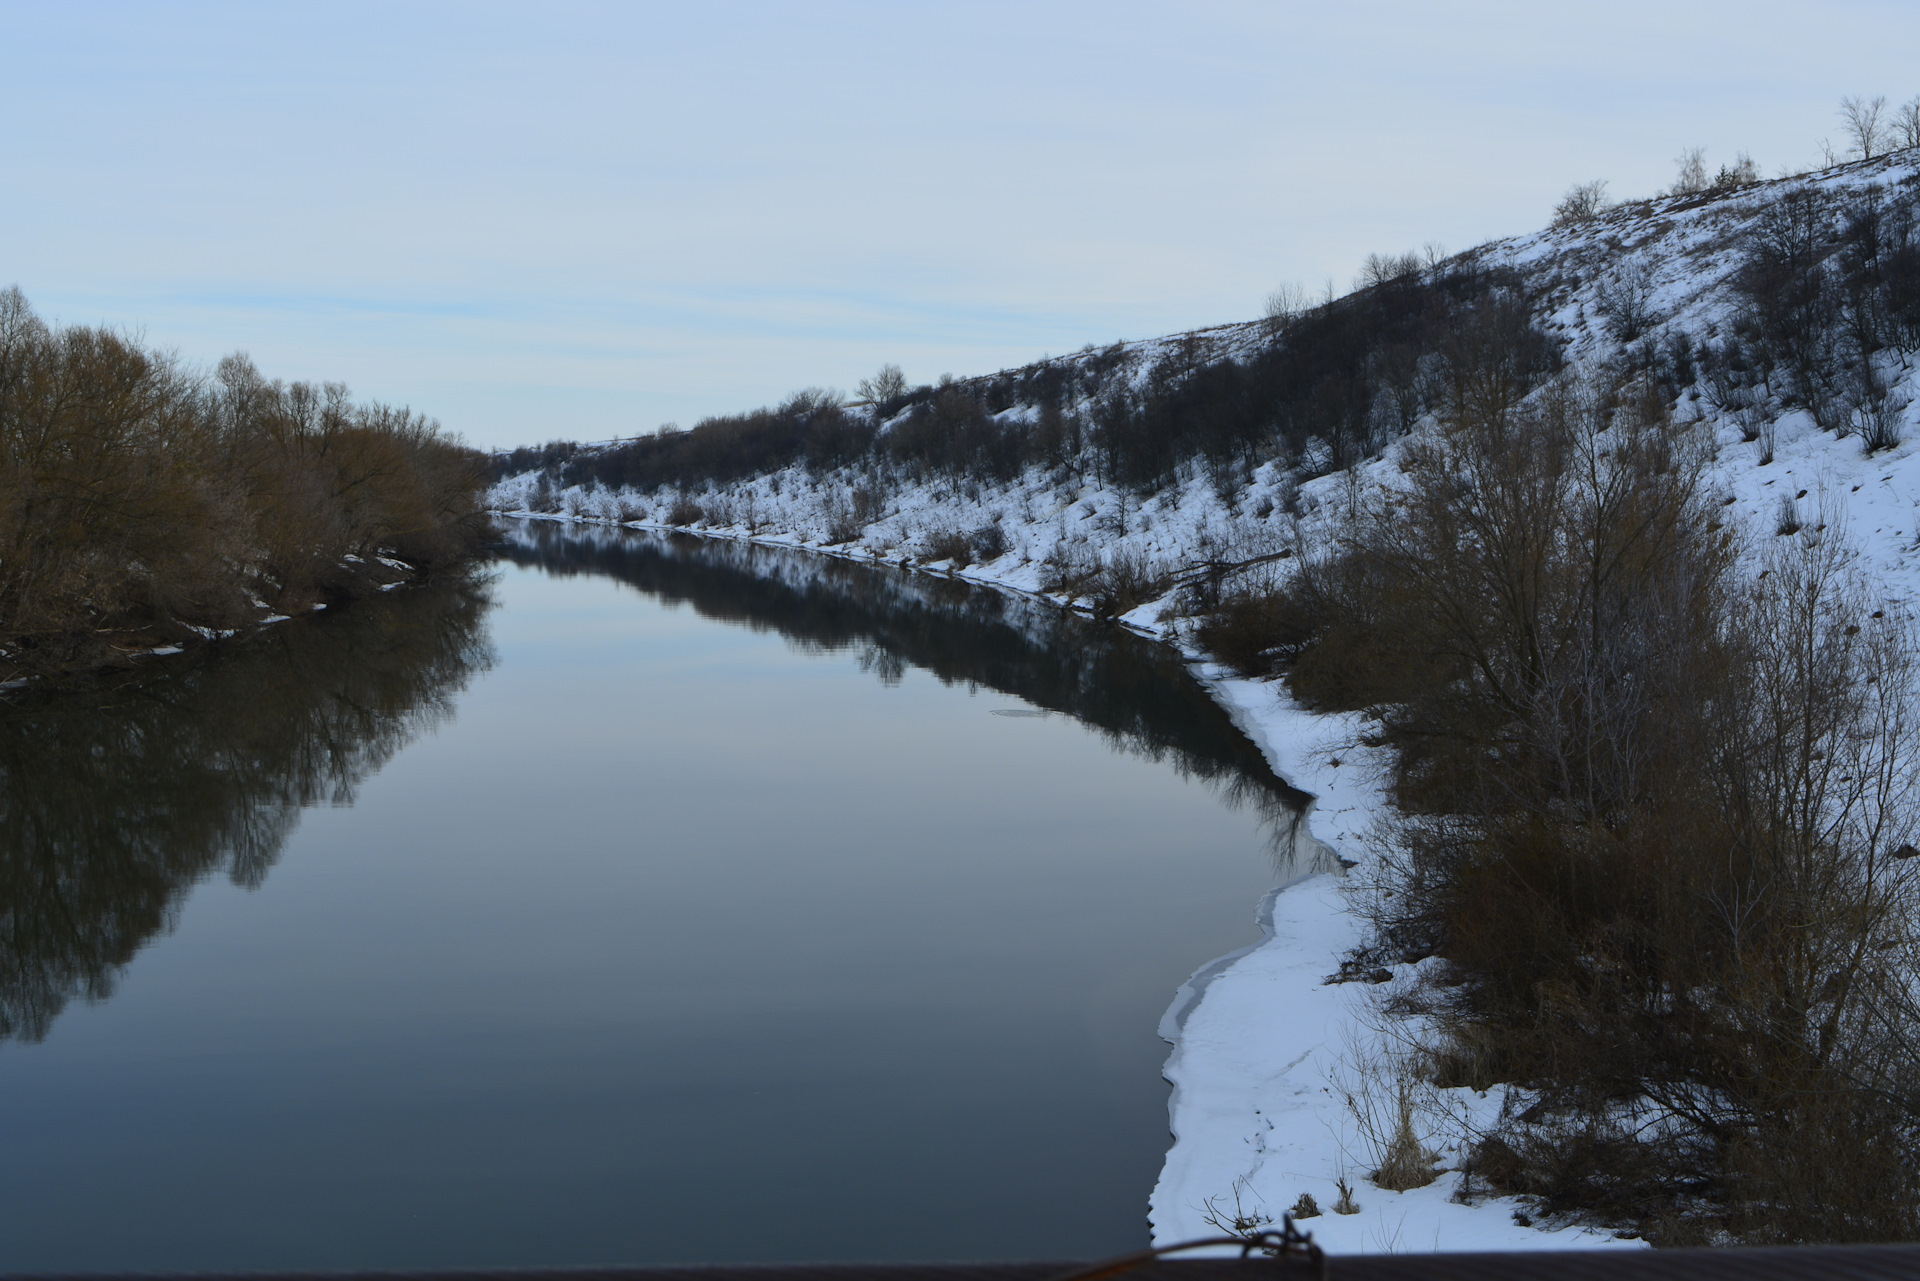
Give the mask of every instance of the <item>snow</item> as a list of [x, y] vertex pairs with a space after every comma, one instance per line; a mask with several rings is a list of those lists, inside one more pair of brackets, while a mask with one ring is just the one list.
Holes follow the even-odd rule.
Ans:
[[[1241, 679], [1206, 660], [1162, 599], [1130, 611], [1121, 622], [1183, 649], [1201, 679], [1289, 784], [1315, 795], [1298, 865], [1319, 868], [1268, 895], [1257, 910], [1261, 941], [1201, 968], [1178, 992], [1164, 1020], [1173, 1140], [1149, 1212], [1157, 1245], [1219, 1233], [1214, 1219], [1254, 1213], [1277, 1221], [1306, 1192], [1324, 1212], [1301, 1223], [1330, 1253], [1642, 1246], [1576, 1227], [1537, 1222], [1522, 1200], [1463, 1196], [1462, 1175], [1451, 1169], [1427, 1187], [1396, 1194], [1366, 1180], [1376, 1163], [1346, 1094], [1390, 1087], [1394, 1052], [1409, 1030], [1380, 1014], [1380, 995], [1395, 983], [1327, 982], [1362, 935], [1346, 894], [1368, 874], [1370, 836], [1388, 808], [1362, 718], [1314, 715], [1293, 704], [1280, 682]], [[683, 498], [701, 503], [711, 515], [703, 534], [786, 545], [966, 579], [1078, 609], [1088, 603], [1046, 591], [1061, 569], [1135, 560], [1162, 571], [1308, 546], [1399, 475], [1397, 446], [1351, 471], [1297, 483], [1272, 462], [1227, 486], [1198, 466], [1144, 502], [1088, 480], [1033, 471], [1003, 485], [943, 478], [890, 489], [882, 515], [845, 544], [826, 541], [862, 477], [851, 470], [817, 476], [797, 467], [719, 487], [637, 493], [575, 487], [552, 492], [554, 511], [530, 511], [541, 481], [534, 473], [502, 479], [490, 495], [495, 510], [516, 516], [653, 528]], [[1515, 268], [1546, 284], [1549, 316], [1575, 368], [1617, 358], [1623, 349], [1600, 320], [1600, 291], [1643, 271], [1656, 330], [1708, 340], [1732, 322], [1736, 239], [1771, 199], [1801, 184], [1837, 191], [1913, 178], [1920, 160], [1910, 151], [1707, 199], [1671, 197], [1617, 208], [1590, 222], [1485, 245], [1462, 257]], [[1706, 434], [1712, 456], [1707, 476], [1750, 555], [1776, 536], [1783, 497], [1808, 525], [1840, 526], [1859, 549], [1861, 566], [1891, 605], [1912, 609], [1920, 597], [1920, 379], [1909, 366], [1883, 355], [1880, 370], [1904, 411], [1905, 444], [1868, 456], [1859, 438], [1819, 431], [1803, 412], [1778, 413], [1770, 463], [1737, 419], [1694, 392], [1680, 398], [1675, 418]], [[1116, 385], [1136, 385], [1181, 343], [1199, 346], [1202, 360], [1242, 357], [1271, 339], [1258, 322], [1123, 345], [1108, 381], [1087, 391], [1081, 407]], [[995, 560], [966, 566], [926, 558], [935, 537], [997, 525], [1008, 550]], [[1483, 1122], [1499, 1109], [1498, 1094], [1438, 1091], [1430, 1112]], [[1461, 1156], [1456, 1141], [1440, 1126], [1422, 1138], [1448, 1168]], [[1352, 1186], [1358, 1213], [1332, 1214], [1342, 1177]], [[1001, 419], [1030, 422], [1033, 407], [1015, 405]]]
[[[1343, 1095], [1394, 1054], [1374, 999], [1383, 988], [1364, 982], [1329, 983], [1342, 957], [1362, 941], [1361, 923], [1347, 907], [1348, 874], [1321, 870], [1271, 892], [1258, 909], [1263, 942], [1202, 968], [1181, 991], [1161, 1024], [1161, 1033], [1174, 1047], [1166, 1066], [1174, 1142], [1149, 1205], [1155, 1243], [1162, 1245], [1219, 1233], [1208, 1217], [1238, 1208], [1277, 1220], [1304, 1192], [1323, 1213], [1300, 1223], [1328, 1253], [1518, 1250], [1642, 1245], [1574, 1227], [1521, 1225], [1514, 1217], [1531, 1209], [1515, 1198], [1460, 1199], [1461, 1176], [1451, 1171], [1424, 1188], [1392, 1193], [1366, 1182], [1377, 1161]], [[1299, 708], [1276, 682], [1244, 680], [1200, 660], [1195, 672], [1261, 748], [1277, 774], [1314, 795], [1308, 838], [1364, 876], [1370, 831], [1386, 805], [1379, 784], [1381, 760], [1362, 744], [1367, 722], [1353, 715], [1317, 715]], [[1498, 1110], [1498, 1097], [1448, 1090], [1450, 1110], [1484, 1120]], [[1460, 1155], [1441, 1133], [1421, 1136], [1449, 1165]], [[1352, 1190], [1357, 1213], [1333, 1214], [1342, 1177]]]

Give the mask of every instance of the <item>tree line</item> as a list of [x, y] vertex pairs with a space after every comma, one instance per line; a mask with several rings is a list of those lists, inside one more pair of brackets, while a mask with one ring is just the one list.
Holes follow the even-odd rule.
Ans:
[[356, 404], [341, 384], [268, 381], [243, 353], [224, 358], [210, 377], [106, 327], [48, 325], [16, 288], [0, 293], [0, 673], [43, 672], [96, 665], [127, 650], [237, 627], [361, 589], [369, 579], [396, 572], [380, 558], [429, 571], [459, 562], [480, 542], [485, 459], [418, 414], [377, 404]]
[[[1894, 151], [1920, 147], [1920, 95], [1893, 109], [1883, 94], [1875, 97], [1849, 96], [1842, 98], [1838, 110], [1845, 145], [1837, 149], [1829, 139], [1821, 143], [1823, 167], [1831, 168], [1852, 160], [1870, 161]], [[1704, 147], [1690, 147], [1676, 158], [1677, 174], [1673, 187], [1658, 195], [1685, 199], [1717, 196], [1761, 183], [1758, 165], [1743, 151], [1709, 178]], [[1555, 208], [1552, 222], [1555, 227], [1573, 226], [1602, 215], [1611, 208], [1605, 180], [1593, 180], [1571, 186]], [[1806, 174], [1783, 171], [1783, 176], [1802, 177]], [[1640, 201], [1642, 209], [1651, 201]]]
[[1459, 264], [1423, 268], [1416, 260], [1410, 268], [1394, 267], [1354, 294], [1261, 323], [1267, 339], [1250, 352], [1212, 357], [1195, 334], [1176, 339], [1136, 384], [1115, 375], [1134, 355], [1121, 345], [975, 379], [908, 388], [891, 367], [871, 383], [882, 391], [858, 406], [816, 389], [797, 394], [778, 407], [702, 420], [692, 428], [596, 446], [557, 442], [493, 455], [495, 479], [539, 470], [552, 487], [592, 486], [648, 492], [667, 485], [688, 493], [800, 465], [815, 475], [843, 468], [863, 469], [876, 484], [941, 478], [1005, 482], [1032, 468], [1150, 494], [1199, 466], [1212, 469], [1226, 486], [1276, 457], [1306, 477], [1335, 470], [1376, 452], [1430, 408], [1468, 352], [1491, 351], [1517, 378], [1536, 381], [1560, 367], [1559, 342], [1537, 326], [1524, 280], [1512, 271]]

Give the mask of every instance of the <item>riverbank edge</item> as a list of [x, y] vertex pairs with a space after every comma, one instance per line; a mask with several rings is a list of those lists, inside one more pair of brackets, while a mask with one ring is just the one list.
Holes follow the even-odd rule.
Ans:
[[[1377, 1090], [1377, 1064], [1392, 1058], [1391, 1031], [1378, 1011], [1386, 984], [1328, 982], [1345, 954], [1361, 940], [1361, 923], [1347, 904], [1345, 870], [1365, 867], [1370, 832], [1390, 805], [1381, 787], [1383, 761], [1365, 744], [1366, 720], [1358, 715], [1313, 713], [1293, 701], [1280, 680], [1242, 678], [1208, 655], [1170, 615], [1171, 601], [1163, 596], [1113, 620], [1135, 634], [1172, 647], [1199, 683], [1259, 750], [1275, 778], [1314, 797], [1301, 819], [1295, 850], [1342, 872], [1312, 871], [1272, 888], [1255, 907], [1256, 941], [1198, 967], [1177, 989], [1158, 1027], [1171, 1049], [1162, 1072], [1169, 1084], [1170, 1148], [1147, 1205], [1151, 1238], [1157, 1246], [1214, 1234], [1237, 1218], [1278, 1220], [1305, 1195], [1325, 1211], [1339, 1201], [1341, 1184], [1353, 1188], [1359, 1212], [1301, 1221], [1331, 1254], [1440, 1250], [1530, 1250], [1642, 1244], [1567, 1225], [1534, 1222], [1521, 1199], [1464, 1196], [1462, 1176], [1450, 1169], [1425, 1188], [1393, 1194], [1364, 1181], [1373, 1163], [1344, 1096], [1350, 1089]], [[685, 535], [785, 549], [971, 583], [1091, 617], [1091, 611], [1040, 588], [1038, 564], [999, 561], [967, 566], [884, 557], [790, 536], [551, 512], [492, 509], [497, 518]], [[1498, 1109], [1497, 1097], [1450, 1100], [1454, 1114], [1470, 1119]], [[1437, 1132], [1428, 1139], [1441, 1163], [1451, 1166], [1458, 1151]]]
[[227, 625], [203, 625], [178, 616], [104, 634], [105, 656], [96, 660], [47, 669], [7, 668], [4, 652], [0, 652], [0, 692], [53, 685], [99, 673], [130, 668], [143, 660], [168, 657], [196, 647], [255, 636], [266, 628], [389, 591], [433, 581], [437, 575], [462, 570], [481, 559], [478, 550], [461, 560], [433, 571], [383, 552], [366, 558], [353, 554], [340, 564], [318, 597], [273, 606], [256, 599], [251, 618], [219, 620]]

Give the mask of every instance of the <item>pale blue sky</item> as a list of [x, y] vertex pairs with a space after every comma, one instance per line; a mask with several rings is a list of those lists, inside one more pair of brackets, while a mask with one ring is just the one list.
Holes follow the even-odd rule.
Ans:
[[243, 347], [273, 376], [346, 380], [358, 394], [414, 405], [484, 446], [626, 434], [773, 401], [801, 385], [850, 386], [888, 360], [917, 381], [988, 370], [1080, 346], [1251, 317], [1276, 283], [1348, 284], [1367, 252], [1453, 247], [1538, 227], [1570, 183], [1602, 176], [1624, 197], [1669, 184], [1680, 150], [1704, 144], [1711, 164], [1747, 149], [1767, 173], [1814, 163], [1843, 94], [1920, 95], [1920, 6], [1904, 3], [1614, 3], [1585, 9], [1502, 3], [964, 3], [438, 4], [0, 3], [0, 103], [9, 133], [0, 175], [0, 272], [52, 318], [125, 325], [197, 362]]

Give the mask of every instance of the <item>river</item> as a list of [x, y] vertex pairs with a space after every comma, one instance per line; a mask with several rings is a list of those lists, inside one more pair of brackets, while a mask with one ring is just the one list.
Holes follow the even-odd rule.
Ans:
[[724, 541], [509, 521], [495, 563], [468, 579], [392, 593], [59, 691], [16, 691], [0, 721], [0, 1271], [393, 1268], [795, 1260], [1089, 1257], [1144, 1245], [1146, 1200], [1168, 1142], [1159, 1017], [1192, 970], [1255, 939], [1255, 903], [1292, 869], [1289, 838], [1301, 798], [1275, 782], [1258, 753], [1163, 647], [1034, 602], [924, 576]]

